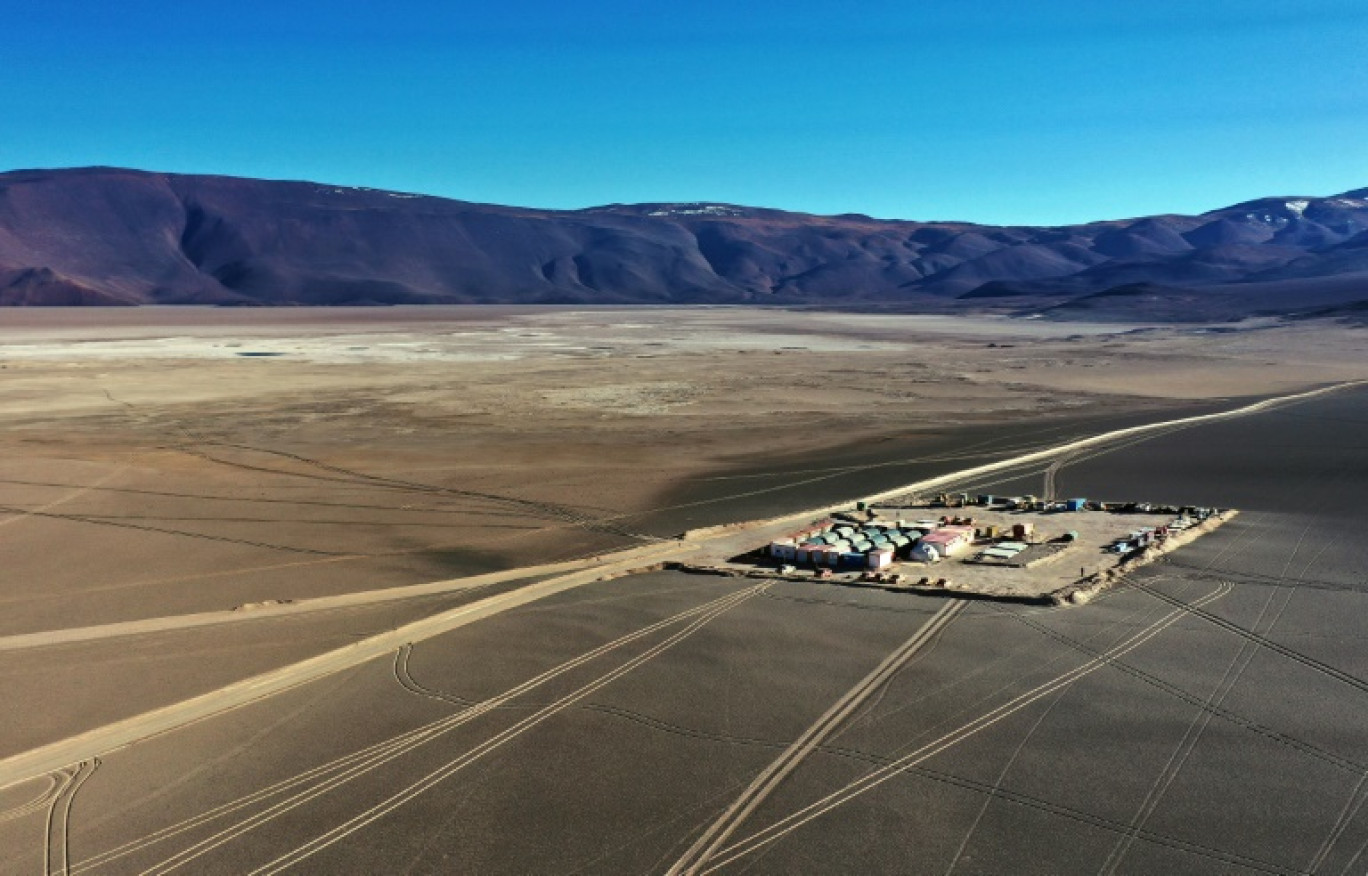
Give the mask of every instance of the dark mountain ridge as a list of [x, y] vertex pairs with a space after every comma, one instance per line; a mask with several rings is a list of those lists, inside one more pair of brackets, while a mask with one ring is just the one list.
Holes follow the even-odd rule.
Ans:
[[0, 173], [0, 305], [132, 305], [141, 304], [316, 305], [464, 303], [615, 304], [769, 304], [949, 311], [972, 308], [1103, 318], [1224, 319], [1250, 315], [1352, 312], [1368, 299], [1368, 188], [1329, 197], [1265, 197], [1195, 216], [1165, 215], [1056, 227], [881, 220], [855, 214], [822, 216], [716, 203], [614, 205], [567, 211], [515, 208], [364, 188], [99, 168]]

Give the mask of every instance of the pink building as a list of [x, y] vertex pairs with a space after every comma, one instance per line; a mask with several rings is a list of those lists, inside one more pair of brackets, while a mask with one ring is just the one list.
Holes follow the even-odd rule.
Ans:
[[927, 534], [921, 538], [911, 552], [911, 559], [927, 562], [932, 562], [962, 552], [972, 545], [975, 533], [974, 527], [950, 525], [942, 527]]

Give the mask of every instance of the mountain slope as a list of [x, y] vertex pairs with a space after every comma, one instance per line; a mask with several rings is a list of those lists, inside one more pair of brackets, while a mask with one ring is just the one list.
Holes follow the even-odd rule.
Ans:
[[739, 303], [953, 309], [967, 307], [1031, 308], [1103, 317], [1121, 301], [1145, 300], [1159, 290], [1184, 304], [1164, 318], [1204, 319], [1258, 312], [1293, 312], [1368, 299], [1368, 189], [1326, 198], [1271, 198], [1247, 202], [1199, 216], [1158, 216], [1056, 228], [886, 221], [858, 215], [820, 216], [721, 204], [614, 205], [578, 211], [554, 211], [483, 205], [418, 195], [315, 184], [90, 168], [0, 173], [0, 305], [163, 303], [305, 305], [421, 303]]

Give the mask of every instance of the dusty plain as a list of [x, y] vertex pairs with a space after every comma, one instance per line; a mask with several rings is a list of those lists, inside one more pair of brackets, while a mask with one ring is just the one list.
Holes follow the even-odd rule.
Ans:
[[[24, 312], [0, 325], [0, 637], [382, 590], [653, 544], [684, 529], [787, 513], [1128, 425], [1235, 407], [1254, 398], [1368, 376], [1362, 332], [1328, 323], [1185, 328], [709, 309], [679, 310], [452, 309], [279, 312], [170, 309]], [[768, 872], [929, 872], [1353, 872], [1355, 848], [1368, 840], [1362, 810], [1367, 657], [1358, 623], [1367, 561], [1360, 538], [1367, 392], [1356, 390], [1242, 420], [1173, 432], [1054, 469], [1060, 490], [1242, 508], [1241, 517], [1092, 605], [1059, 611], [975, 604], [965, 609], [739, 822], [722, 849], [774, 823], [784, 838], [713, 855], [707, 867]], [[885, 656], [945, 608], [946, 600], [802, 583], [754, 590], [726, 579], [656, 573], [601, 582], [521, 607], [349, 670], [103, 756], [99, 766], [0, 790], [0, 861], [5, 871], [41, 868], [68, 843], [72, 872], [142, 872], [163, 860], [192, 872], [242, 872], [274, 861], [310, 872], [664, 872], [773, 759]], [[194, 695], [450, 604], [431, 596], [327, 614], [304, 612], [196, 630], [0, 652], [9, 722], [0, 726], [0, 756]], [[956, 727], [962, 739], [789, 831], [784, 818]], [[591, 659], [480, 715], [421, 731], [615, 638], [695, 608], [702, 611]], [[1045, 465], [962, 488], [1039, 493]], [[1019, 695], [1047, 692], [970, 734], [964, 723]], [[245, 795], [245, 806], [159, 836], [152, 832]], [[1209, 597], [1211, 617], [1174, 606]], [[314, 766], [285, 790], [250, 796]], [[127, 854], [78, 862], [137, 839]], [[342, 793], [308, 790], [339, 776]]]

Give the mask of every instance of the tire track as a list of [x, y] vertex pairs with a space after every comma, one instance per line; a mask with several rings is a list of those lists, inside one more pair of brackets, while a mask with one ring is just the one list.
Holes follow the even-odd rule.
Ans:
[[1063, 693], [1051, 700], [1020, 740], [1002, 767], [975, 817], [969, 826], [962, 840], [955, 850], [943, 876], [951, 876], [958, 865], [994, 799], [998, 799], [1001, 787], [1011, 769], [1026, 746], [1034, 736], [1036, 732], [1063, 697]]
[[[325, 501], [308, 499], [291, 499], [254, 496], [228, 496], [208, 494], [184, 493], [126, 487], [113, 487], [102, 485], [83, 486], [79, 484], [7, 478], [0, 480], [0, 485], [31, 486], [57, 488], [80, 489], [102, 493], [114, 493], [175, 499], [185, 499], [197, 502], [229, 502], [245, 504], [268, 504], [321, 507], [398, 512], [453, 514], [470, 514], [470, 510], [445, 507], [414, 507]], [[512, 512], [483, 509], [480, 513], [492, 516], [514, 516]]]
[[586, 529], [638, 540], [653, 540], [653, 537], [633, 532], [611, 522], [613, 518], [600, 519], [563, 504], [425, 483], [364, 473], [291, 452], [223, 442], [209, 442], [207, 446], [231, 448], [291, 460], [341, 477], [326, 477], [221, 459], [206, 452], [187, 448], [182, 451], [218, 464], [276, 474], [329, 481], [368, 485], [403, 491], [452, 496], [512, 507], [530, 515], [558, 520]]
[[[886, 782], [912, 767], [992, 726], [1036, 701], [1075, 682], [1153, 639], [1186, 614], [1182, 609], [1175, 609], [1106, 651], [1078, 666], [1021, 694], [938, 738], [919, 747], [889, 764], [829, 794], [758, 831], [718, 851], [718, 857], [702, 873], [710, 873], [775, 842], [807, 823]], [[1231, 588], [1226, 585], [1216, 588], [1192, 604], [1204, 605], [1225, 596]], [[1253, 868], [1268, 871], [1260, 865]]]
[[[1351, 760], [1295, 737], [1289, 736], [1209, 701], [1122, 660], [1108, 659], [1108, 664], [1119, 671], [1170, 696], [1194, 706], [1203, 711], [1271, 741], [1293, 749], [1338, 769], [1356, 776], [1368, 769], [1368, 765]], [[1021, 618], [1020, 621], [1063, 644], [1093, 658], [1101, 657], [1104, 653], [1039, 624]]]
[[760, 773], [742, 793], [703, 833], [667, 872], [671, 876], [693, 876], [701, 871], [722, 845], [798, 766], [914, 656], [965, 609], [968, 603], [962, 600], [951, 600], [937, 612], [905, 642], [836, 702], [774, 761]]
[[[861, 723], [866, 726], [872, 726], [895, 719], [904, 712], [919, 708], [925, 701], [950, 693], [961, 685], [974, 685], [982, 678], [996, 678], [995, 674], [1020, 667], [1023, 656], [1030, 649], [1023, 645], [979, 663], [952, 681], [947, 681], [919, 696], [909, 696], [897, 707], [886, 710], [881, 714], [867, 716]], [[1021, 684], [1040, 673], [1053, 670], [1055, 664], [1063, 663], [1071, 654], [1064, 652], [1057, 652], [1051, 656], [1038, 660], [1027, 658], [1031, 668], [1019, 674], [1014, 674], [1003, 683], [963, 704], [957, 711], [908, 738], [907, 745], [913, 745], [920, 741], [934, 738], [945, 729], [955, 727], [986, 705], [995, 702]], [[1088, 635], [1085, 641], [1090, 642], [1126, 625], [1120, 622], [1115, 622], [1098, 627]], [[1001, 615], [1011, 618], [1021, 613], [992, 603], [980, 603]]]
[[86, 872], [168, 840], [231, 814], [300, 788], [298, 792], [182, 851], [163, 862], [175, 861], [213, 842], [215, 847], [239, 836], [282, 813], [365, 774], [555, 679], [617, 649], [692, 618], [732, 607], [768, 586], [764, 584], [715, 599], [634, 631], [558, 665], [511, 689], [451, 716], [442, 718], [304, 772], [82, 861], [74, 868], [73, 873]]
[[1313, 874], [1318, 873], [1332, 851], [1368, 799], [1368, 771], [1366, 771], [1352, 789], [1349, 797], [1328, 834], [1306, 868], [1308, 873]]
[[409, 643], [402, 646], [396, 654], [393, 670], [394, 675], [399, 684], [412, 693], [426, 698], [433, 699], [464, 707], [470, 707], [476, 705], [477, 701], [459, 697], [430, 689], [420, 684], [412, 678], [408, 668], [409, 658], [413, 649], [413, 644]]
[[1196, 604], [1189, 604], [1145, 584], [1133, 582], [1132, 587], [1192, 615], [1249, 641], [1260, 647], [1278, 654], [1311, 670], [1363, 693], [1368, 693], [1368, 682], [1353, 675], [1274, 641], [1211, 612], [1206, 611]]
[[1365, 840], [1356, 850], [1353, 856], [1349, 859], [1341, 870], [1338, 876], [1347, 876], [1360, 859], [1368, 849], [1368, 840]]
[[[1059, 818], [1122, 835], [1129, 829], [1129, 825], [1085, 810], [1080, 810], [1027, 794], [1003, 788], [1000, 782], [992, 784], [921, 766], [909, 767], [905, 772], [918, 777], [983, 795], [987, 801], [997, 800]], [[1148, 829], [1140, 829], [1136, 837], [1142, 841], [1228, 864], [1236, 864], [1251, 860], [1266, 867], [1271, 872], [1281, 872], [1276, 864], [1243, 856], [1233, 856], [1219, 849]], [[789, 744], [781, 740], [763, 740], [682, 728], [622, 710], [612, 710], [630, 719], [643, 718], [646, 725], [681, 733], [689, 737], [782, 750]], [[878, 767], [893, 764], [896, 758], [850, 748], [826, 744], [818, 747], [816, 751], [827, 755], [869, 764]], [[612, 850], [620, 851], [634, 844], [630, 841]], [[584, 872], [583, 864], [575, 873]], [[650, 831], [636, 839], [650, 835]]]
[[28, 802], [17, 805], [0, 813], [0, 823], [2, 823], [20, 818], [38, 811], [52, 803], [54, 797], [59, 791], [62, 784], [58, 774], [53, 774], [46, 777], [47, 785], [38, 795]]
[[[973, 780], [919, 766], [905, 769], [907, 773], [967, 790], [985, 794], [989, 797], [1047, 814], [1116, 833], [1124, 833], [1128, 825], [1084, 810], [1078, 810], [1029, 795], [1004, 789]], [[1273, 863], [1222, 850], [1144, 828], [1138, 832], [1138, 838], [1146, 842], [1227, 864], [1263, 870], [1268, 873], [1285, 874], [1295, 873]], [[894, 762], [888, 758], [868, 757], [869, 762], [886, 764]]]
[[[1203, 709], [1195, 715], [1168, 761], [1151, 787], [1131, 823], [1135, 831], [1148, 823], [1204, 734], [1214, 714], [1213, 710]], [[1242, 678], [1258, 652], [1251, 642], [1241, 642], [1239, 650], [1232, 658], [1207, 704], [1219, 708]], [[1264, 624], [1264, 619], [1279, 593], [1272, 590], [1251, 627], [1256, 633], [1262, 628], [1265, 636], [1276, 627], [1295, 597], [1297, 587], [1294, 583], [1275, 614]], [[1111, 876], [1121, 864], [1135, 839], [1133, 830], [1115, 845], [1099, 872], [1103, 876]], [[1309, 523], [1304, 529], [1283, 567], [1279, 579], [1285, 580], [1312, 527]], [[1306, 871], [1314, 873], [1333, 842], [1328, 837]], [[1330, 836], [1337, 836], [1335, 830], [1350, 811], [1350, 806], [1368, 773], [1357, 784]], [[1302, 574], [1310, 570], [1333, 542], [1328, 541], [1302, 566]]]
[[[1138, 833], [1149, 821], [1200, 740], [1214, 714], [1213, 710], [1220, 707], [1243, 675], [1258, 650], [1246, 642], [1242, 642], [1239, 649], [1227, 665], [1215, 689], [1188, 724], [1177, 745], [1147, 791], [1124, 833], [1113, 846], [1098, 871], [1099, 876], [1112, 876], [1127, 855]], [[1276, 598], [1276, 592], [1269, 595], [1255, 623], [1257, 629]], [[1269, 625], [1270, 630], [1285, 610], [1292, 597], [1290, 593]]]
[[[730, 602], [708, 610], [694, 619], [682, 629], [597, 679], [584, 685], [508, 728], [379, 803], [295, 849], [252, 871], [252, 876], [277, 873], [306, 859], [399, 808], [461, 770], [543, 722], [671, 649], [738, 604], [747, 600], [768, 585], [760, 585], [739, 594]], [[155, 867], [149, 874], [168, 872]]]
[[0, 505], [0, 513], [5, 513], [123, 528], [168, 535], [180, 536], [224, 543], [236, 544], [281, 551], [322, 556], [348, 556], [348, 554], [217, 535], [127, 522], [121, 519], [103, 519], [96, 516], [73, 514], [65, 514]]
[[[1088, 448], [1103, 448], [1121, 439], [1135, 443], [1132, 439], [1145, 440], [1149, 437], [1212, 422], [1218, 422], [1284, 408], [1324, 395], [1364, 385], [1367, 380], [1350, 380], [1295, 394], [1269, 398], [1236, 409], [1123, 428], [1071, 441], [1057, 447], [1028, 453], [1018, 458], [988, 464], [865, 497], [867, 502], [875, 502], [934, 487], [953, 488], [974, 479], [974, 486], [958, 486], [961, 491], [971, 491], [1044, 472], [1047, 466], [1027, 472], [1022, 471], [1045, 460], [1053, 460], [1058, 454], [1078, 452]], [[977, 479], [992, 474], [993, 480], [981, 481]]]
[[124, 463], [89, 485], [72, 485], [72, 492], [41, 505], [35, 509], [18, 512], [11, 512], [16, 515], [0, 521], [0, 527], [8, 526], [33, 516], [41, 516], [43, 512], [47, 512], [54, 508], [73, 500], [89, 492], [97, 490], [110, 481], [122, 474], [129, 468], [129, 464]]
[[75, 797], [82, 786], [99, 767], [101, 762], [99, 758], [81, 762], [68, 776], [61, 789], [53, 797], [46, 824], [44, 866], [45, 876], [67, 876], [71, 873], [69, 840], [71, 813]]
[[1044, 482], [1042, 488], [1042, 498], [1051, 500], [1055, 498], [1058, 474], [1064, 467], [1084, 462], [1152, 440], [1192, 428], [1197, 424], [1179, 426], [1168, 429], [1157, 429], [1150, 433], [1116, 444], [1084, 454], [1076, 452], [1063, 454], [1053, 461], [1044, 471]]
[[75, 774], [69, 769], [64, 768], [56, 773], [57, 785], [54, 793], [48, 798], [49, 802], [44, 828], [43, 839], [43, 876], [51, 876], [54, 872], [53, 838], [60, 820], [59, 810], [63, 796], [70, 786]]

